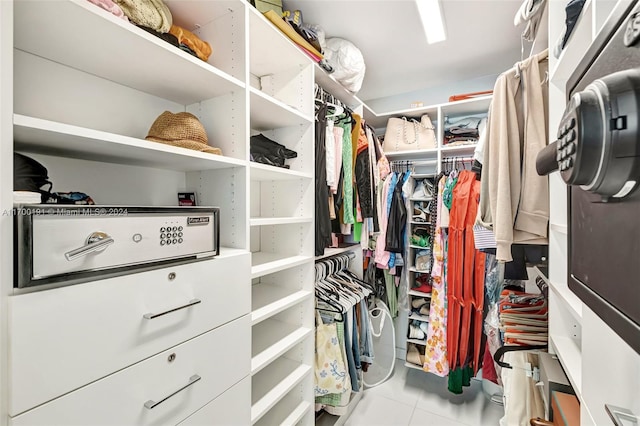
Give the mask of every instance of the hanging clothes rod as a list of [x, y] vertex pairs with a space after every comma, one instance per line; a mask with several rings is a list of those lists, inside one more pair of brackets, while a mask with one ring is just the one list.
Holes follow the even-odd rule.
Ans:
[[430, 165], [437, 164], [439, 160], [434, 159], [434, 160], [417, 161], [405, 160], [399, 160], [391, 161], [391, 165], [411, 166]]

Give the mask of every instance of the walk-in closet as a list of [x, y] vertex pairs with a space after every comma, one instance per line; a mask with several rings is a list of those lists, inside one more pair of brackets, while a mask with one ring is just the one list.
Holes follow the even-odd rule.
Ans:
[[142, 425], [499, 426], [640, 425], [640, 247], [640, 137], [640, 45], [638, 0], [0, 0], [0, 426]]

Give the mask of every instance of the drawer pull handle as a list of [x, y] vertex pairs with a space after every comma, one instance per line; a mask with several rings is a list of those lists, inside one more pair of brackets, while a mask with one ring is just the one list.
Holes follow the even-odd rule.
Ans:
[[197, 374], [190, 377], [189, 382], [184, 386], [162, 399], [156, 402], [152, 400], [145, 402], [144, 405], [147, 409], [152, 409], [184, 390], [191, 386], [200, 380], [201, 380], [201, 376], [197, 375]]
[[163, 312], [157, 313], [147, 313], [143, 315], [143, 318], [148, 319], [153, 319], [174, 312], [202, 303], [200, 299], [192, 299], [186, 304]]
[[65, 258], [69, 261], [73, 261], [92, 252], [101, 251], [107, 248], [107, 246], [114, 243], [114, 239], [107, 234], [102, 232], [94, 232], [87, 238], [84, 246], [70, 251], [65, 253]]

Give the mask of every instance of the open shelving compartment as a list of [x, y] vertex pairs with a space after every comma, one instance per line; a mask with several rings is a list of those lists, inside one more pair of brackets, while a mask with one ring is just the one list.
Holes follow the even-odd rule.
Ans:
[[249, 84], [247, 96], [249, 106], [248, 137], [260, 134], [296, 152], [295, 158], [285, 160], [286, 168], [248, 161], [248, 242], [252, 257], [252, 364], [252, 395], [251, 424], [311, 424], [313, 420], [313, 354], [314, 338], [313, 294], [314, 188], [314, 71], [312, 62], [261, 14], [250, 6], [247, 10], [249, 28], [248, 51], [248, 66]]
[[[278, 409], [272, 413], [272, 409], [280, 402], [286, 399], [296, 410], [304, 402], [311, 404], [313, 397], [313, 366], [307, 363], [299, 361], [301, 348], [295, 347], [275, 360], [252, 377], [252, 392], [251, 423], [254, 424], [266, 415], [270, 417], [279, 415]], [[310, 346], [308, 350], [312, 351], [313, 340], [310, 340]]]

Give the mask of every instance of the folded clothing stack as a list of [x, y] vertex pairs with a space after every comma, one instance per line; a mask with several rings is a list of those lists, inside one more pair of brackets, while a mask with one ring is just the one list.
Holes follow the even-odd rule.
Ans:
[[289, 168], [291, 166], [285, 164], [285, 160], [295, 158], [297, 157], [297, 152], [293, 151], [261, 134], [250, 137], [250, 152], [252, 161], [264, 164], [285, 168]]
[[466, 117], [454, 121], [446, 122], [444, 130], [444, 145], [452, 146], [476, 143], [478, 141], [479, 135], [486, 122], [486, 118], [478, 117]]

